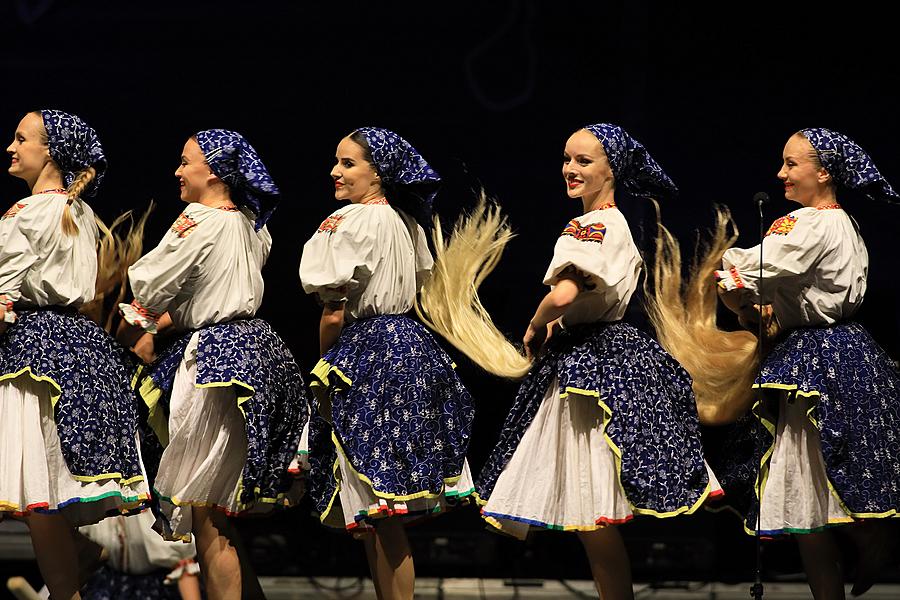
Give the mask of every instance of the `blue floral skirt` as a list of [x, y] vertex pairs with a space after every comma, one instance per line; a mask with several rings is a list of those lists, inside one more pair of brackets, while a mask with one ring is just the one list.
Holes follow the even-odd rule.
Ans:
[[464, 499], [473, 492], [465, 458], [474, 415], [473, 399], [457, 377], [452, 361], [420, 323], [402, 315], [383, 315], [357, 321], [347, 326], [313, 371], [312, 387], [316, 397], [316, 410], [312, 411], [309, 436], [309, 492], [324, 523], [349, 528], [366, 527], [373, 518], [396, 515], [412, 516], [437, 512]]
[[230, 514], [257, 513], [296, 503], [302, 491], [301, 483], [287, 472], [308, 417], [308, 398], [299, 368], [285, 344], [264, 320], [252, 319], [213, 325], [183, 335], [167, 347], [154, 363], [141, 372], [135, 382], [146, 404], [148, 422], [155, 436], [147, 435], [151, 443], [158, 439], [163, 452], [154, 458], [150, 449], [146, 460], [162, 510], [169, 523], [161, 527], [167, 538], [187, 539], [191, 524], [180, 509], [190, 505], [214, 506]]
[[[748, 533], [755, 532], [758, 494], [761, 486], [763, 499], [763, 521], [767, 521], [768, 497], [777, 491], [770, 476], [776, 467], [771, 461], [786, 437], [785, 420], [800, 408], [805, 414], [805, 426], [814, 434], [813, 447], [823, 465], [822, 501], [839, 505], [842, 519], [826, 515], [814, 526], [797, 527], [788, 522], [764, 528], [767, 534], [808, 532], [858, 519], [896, 517], [900, 508], [900, 375], [892, 361], [862, 326], [854, 321], [827, 327], [794, 329], [775, 347], [765, 360], [756, 386], [766, 389], [762, 403], [755, 403], [753, 410], [730, 428], [728, 445], [716, 466], [733, 507], [746, 516], [745, 527]], [[807, 464], [810, 457], [802, 456], [798, 459]]]
[[[578, 325], [562, 331], [548, 342], [547, 347], [521, 385], [497, 443], [476, 484], [483, 515], [491, 525], [522, 538], [530, 527], [564, 530], [588, 530], [630, 519], [633, 513], [664, 517], [693, 512], [712, 494], [718, 493], [718, 485], [703, 458], [696, 406], [689, 375], [656, 342], [632, 326], [619, 322]], [[622, 489], [618, 498], [612, 488]], [[529, 428], [539, 421], [537, 430]]]
[[5, 463], [0, 480], [0, 511], [18, 514], [63, 511], [74, 525], [82, 525], [98, 521], [107, 514], [127, 513], [145, 507], [149, 497], [137, 450], [138, 401], [130, 386], [133, 367], [127, 353], [98, 325], [73, 310], [48, 308], [37, 310], [20, 310], [18, 321], [0, 337], [0, 459]]

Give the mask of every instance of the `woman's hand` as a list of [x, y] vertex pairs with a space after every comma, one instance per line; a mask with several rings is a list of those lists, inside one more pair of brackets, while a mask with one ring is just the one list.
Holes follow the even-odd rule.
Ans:
[[549, 325], [544, 325], [539, 327], [535, 327], [530, 321], [523, 338], [523, 342], [527, 358], [532, 361], [534, 360], [548, 337]]
[[145, 332], [135, 343], [131, 350], [136, 355], [145, 363], [149, 364], [155, 361], [157, 357], [155, 351], [155, 336]]

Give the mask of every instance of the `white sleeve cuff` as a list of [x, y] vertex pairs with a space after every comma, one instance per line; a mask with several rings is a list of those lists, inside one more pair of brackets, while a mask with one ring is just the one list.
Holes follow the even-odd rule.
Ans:
[[159, 316], [146, 309], [135, 299], [131, 304], [119, 303], [119, 310], [126, 322], [133, 326], [139, 327], [149, 334], [157, 334], [157, 323]]

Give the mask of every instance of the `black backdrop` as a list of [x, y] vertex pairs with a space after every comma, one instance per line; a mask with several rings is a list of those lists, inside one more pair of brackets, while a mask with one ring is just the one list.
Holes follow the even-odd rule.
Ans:
[[[619, 122], [650, 149], [681, 189], [680, 198], [663, 205], [664, 220], [684, 242], [710, 223], [712, 202], [729, 204], [743, 233], [739, 243], [753, 245], [758, 227], [751, 199], [755, 191], [767, 191], [775, 200], [767, 209], [769, 221], [791, 210], [775, 177], [785, 139], [800, 127], [826, 126], [848, 133], [873, 155], [885, 176], [899, 185], [896, 32], [885, 10], [859, 1], [832, 13], [822, 5], [739, 3], [683, 6], [643, 1], [563, 3], [532, 1], [425, 3], [176, 2], [130, 3], [101, 1], [5, 0], [0, 4], [0, 126], [9, 141], [20, 117], [29, 110], [51, 106], [79, 114], [100, 132], [111, 165], [103, 189], [92, 205], [107, 221], [126, 209], [142, 209], [152, 197], [160, 204], [148, 227], [147, 246], [154, 244], [181, 209], [174, 172], [184, 140], [197, 130], [219, 126], [241, 131], [259, 151], [285, 195], [270, 227], [275, 245], [265, 272], [267, 291], [260, 315], [269, 320], [288, 342], [305, 371], [316, 362], [318, 307], [300, 290], [297, 271], [302, 243], [335, 206], [328, 174], [338, 139], [360, 125], [391, 127], [412, 142], [445, 178], [435, 209], [448, 220], [473, 203], [473, 189], [481, 185], [501, 202], [518, 235], [481, 295], [500, 326], [517, 340], [544, 289], [540, 282], [558, 231], [581, 207], [567, 198], [559, 175], [565, 137], [586, 122]], [[421, 573], [443, 575], [590, 576], [573, 536], [546, 534], [522, 546], [483, 532], [475, 511], [462, 511], [412, 531]], [[640, 577], [747, 577], [753, 548], [730, 517], [705, 515], [668, 522], [640, 520], [624, 529]], [[347, 537], [326, 532], [309, 518], [306, 506], [280, 517], [244, 525], [261, 572], [364, 574], [362, 552]], [[860, 223], [870, 254], [869, 292], [860, 319], [895, 358], [899, 354], [896, 266], [899, 208], [842, 195], [841, 200]], [[516, 387], [489, 378], [460, 358], [461, 373], [477, 398], [478, 413], [470, 460], [475, 471], [482, 466]], [[782, 573], [798, 569], [790, 544], [769, 545], [770, 568]], [[650, 210], [644, 202], [621, 198], [621, 204], [639, 236]], [[0, 198], [6, 205], [27, 194], [22, 181], [0, 177]]]

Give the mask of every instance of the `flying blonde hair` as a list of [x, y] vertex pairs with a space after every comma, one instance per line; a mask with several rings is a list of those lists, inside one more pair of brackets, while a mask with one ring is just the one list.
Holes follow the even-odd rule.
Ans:
[[148, 207], [136, 221], [133, 212], [129, 210], [115, 219], [109, 227], [97, 216], [95, 219], [101, 235], [97, 245], [98, 267], [94, 299], [80, 307], [79, 312], [92, 319], [107, 331], [112, 333], [115, 318], [118, 314], [117, 308], [119, 303], [123, 301], [128, 290], [127, 269], [141, 257], [143, 249], [143, 234], [148, 217], [155, 207], [155, 203], [151, 201]]
[[458, 219], [449, 237], [444, 236], [439, 220], [435, 217], [432, 237], [435, 250], [435, 262], [431, 277], [422, 287], [415, 305], [416, 313], [425, 325], [439, 334], [486, 371], [504, 378], [517, 379], [524, 377], [530, 369], [531, 363], [497, 328], [479, 298], [478, 288], [497, 265], [508, 242], [514, 235], [497, 205], [489, 202], [483, 190], [474, 209]]
[[648, 316], [656, 331], [659, 342], [692, 376], [700, 422], [709, 425], [723, 425], [734, 421], [751, 408], [755, 397], [753, 387], [758, 365], [757, 337], [748, 331], [723, 331], [716, 323], [717, 294], [713, 271], [720, 268], [723, 253], [737, 240], [738, 231], [727, 208], [716, 206], [716, 221], [709, 240], [698, 249], [686, 279], [682, 279], [682, 262], [680, 244], [662, 224], [657, 203], [657, 233], [654, 263], [645, 282], [645, 303]]

